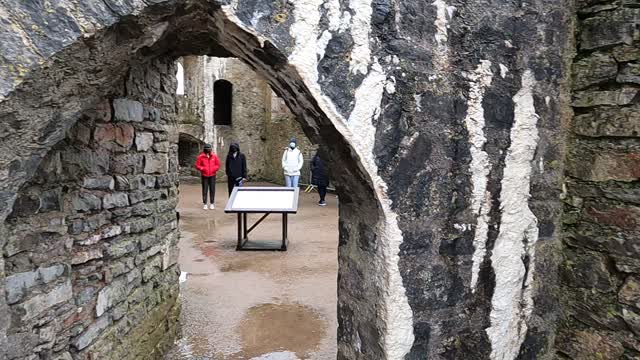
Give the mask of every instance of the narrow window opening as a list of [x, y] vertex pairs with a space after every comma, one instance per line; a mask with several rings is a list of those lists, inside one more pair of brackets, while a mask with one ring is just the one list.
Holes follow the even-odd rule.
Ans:
[[177, 61], [177, 73], [176, 71], [177, 87], [176, 94], [179, 95], [184, 95], [184, 69], [181, 63]]
[[232, 90], [233, 86], [230, 81], [222, 80], [218, 80], [214, 82], [214, 125], [232, 125], [231, 113], [232, 111]]

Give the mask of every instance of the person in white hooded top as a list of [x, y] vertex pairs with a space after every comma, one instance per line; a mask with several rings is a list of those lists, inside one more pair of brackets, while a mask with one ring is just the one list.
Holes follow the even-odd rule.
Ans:
[[288, 148], [284, 151], [282, 159], [282, 166], [284, 171], [285, 181], [287, 187], [298, 187], [298, 183], [300, 175], [300, 171], [303, 165], [303, 156], [301, 152], [297, 147], [297, 141], [295, 138], [291, 138]]

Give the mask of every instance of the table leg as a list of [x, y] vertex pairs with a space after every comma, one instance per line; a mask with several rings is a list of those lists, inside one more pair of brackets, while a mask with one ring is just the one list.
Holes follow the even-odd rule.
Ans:
[[248, 230], [247, 223], [247, 213], [243, 213], [243, 226], [244, 236], [244, 240], [246, 240], [248, 239], [248, 235], [247, 228]]
[[282, 244], [281, 248], [282, 250], [286, 250], [287, 246], [287, 242], [288, 222], [288, 214], [284, 213], [283, 212], [282, 227]]
[[237, 237], [238, 235], [237, 242], [237, 246], [236, 250], [240, 250], [242, 247], [242, 217], [241, 213], [238, 213], [237, 215], [238, 225], [238, 229]]

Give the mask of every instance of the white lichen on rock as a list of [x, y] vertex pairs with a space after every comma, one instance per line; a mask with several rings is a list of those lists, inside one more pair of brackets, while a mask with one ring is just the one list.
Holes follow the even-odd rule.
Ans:
[[380, 106], [385, 88], [390, 83], [379, 62], [374, 61], [367, 76], [355, 93], [355, 106], [349, 117], [348, 123], [354, 148], [360, 151], [362, 164], [368, 171], [372, 179], [383, 213], [384, 218], [378, 226], [377, 233], [380, 238], [380, 251], [378, 255], [382, 264], [381, 281], [386, 287], [383, 297], [384, 302], [380, 314], [384, 320], [385, 325], [384, 344], [384, 349], [388, 359], [402, 359], [410, 350], [414, 342], [412, 311], [409, 305], [402, 279], [398, 266], [400, 245], [403, 239], [401, 231], [398, 225], [397, 216], [391, 207], [391, 201], [387, 195], [387, 185], [378, 174], [378, 168], [376, 164], [373, 151], [376, 128], [372, 122], [381, 114]]
[[350, 71], [353, 73], [367, 74], [369, 64], [371, 60], [370, 38], [372, 9], [371, 0], [349, 0], [349, 8], [353, 11], [354, 15], [351, 19], [351, 34], [354, 44], [351, 54], [350, 61]]
[[511, 144], [506, 155], [500, 202], [501, 216], [500, 231], [496, 240], [491, 258], [496, 283], [492, 301], [492, 310], [490, 316], [491, 326], [486, 330], [492, 345], [491, 359], [500, 360], [515, 359], [527, 333], [527, 322], [530, 317], [533, 307], [531, 283], [534, 270], [535, 256], [535, 246], [538, 236], [538, 224], [537, 219], [530, 209], [528, 203], [530, 196], [530, 186], [533, 162], [538, 140], [538, 131], [537, 126], [538, 116], [535, 111], [533, 95], [534, 77], [531, 71], [527, 69], [522, 76], [522, 87], [513, 98], [514, 106], [514, 123], [510, 134]]
[[485, 90], [491, 85], [493, 76], [490, 62], [486, 60], [481, 60], [475, 71], [469, 75], [469, 97], [467, 103], [467, 114], [465, 118], [465, 125], [468, 132], [471, 157], [471, 161], [469, 165], [473, 189], [471, 203], [471, 209], [476, 218], [476, 223], [473, 243], [474, 249], [471, 279], [471, 288], [474, 293], [477, 282], [480, 267], [485, 255], [488, 230], [489, 212], [491, 208], [491, 195], [487, 190], [490, 168], [489, 158], [484, 149], [486, 142], [486, 137], [484, 131], [485, 123], [483, 103]]

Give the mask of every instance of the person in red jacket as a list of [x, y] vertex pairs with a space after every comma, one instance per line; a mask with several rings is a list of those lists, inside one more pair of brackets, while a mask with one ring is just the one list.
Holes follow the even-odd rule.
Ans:
[[207, 193], [209, 193], [210, 202], [209, 209], [215, 209], [214, 201], [215, 199], [215, 193], [216, 173], [220, 167], [220, 162], [217, 156], [212, 152], [212, 148], [210, 144], [205, 144], [203, 152], [198, 156], [195, 165], [196, 169], [201, 172], [202, 192], [202, 196], [204, 205], [203, 209], [207, 210]]

